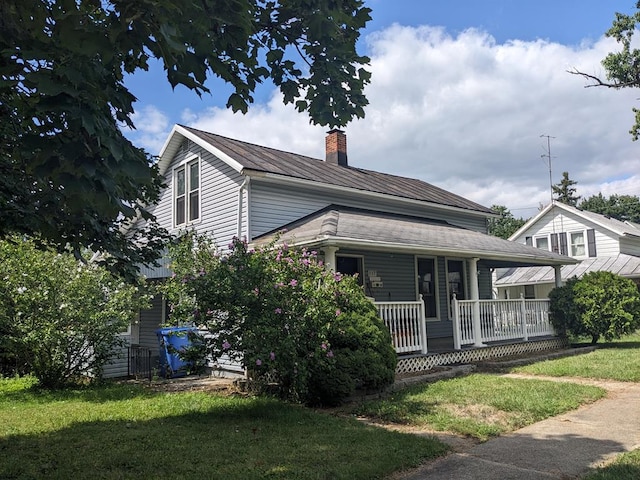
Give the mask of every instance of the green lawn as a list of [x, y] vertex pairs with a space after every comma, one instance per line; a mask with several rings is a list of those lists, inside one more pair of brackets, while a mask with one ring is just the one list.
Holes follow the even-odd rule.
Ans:
[[29, 381], [0, 380], [0, 478], [36, 478], [59, 479], [82, 478], [111, 479], [131, 478], [234, 479], [270, 478], [303, 479], [361, 479], [380, 478], [445, 453], [447, 447], [434, 440], [368, 426], [354, 419], [340, 418], [270, 399], [223, 396], [205, 393], [155, 393], [132, 385], [112, 385], [107, 387], [49, 393], [28, 390]]
[[619, 340], [607, 343], [598, 343], [595, 351], [587, 354], [540, 362], [522, 367], [514, 368], [512, 372], [554, 376], [566, 376], [615, 380], [619, 381], [640, 382], [640, 331], [632, 335], [626, 336]]
[[387, 399], [367, 402], [355, 409], [355, 413], [386, 422], [404, 424], [471, 436], [482, 440], [505, 433], [576, 408], [582, 404], [592, 402], [606, 395], [606, 391], [598, 387], [525, 379], [514, 379], [488, 374], [475, 374], [470, 376], [416, 386], [396, 393]]
[[584, 477], [584, 480], [636, 480], [640, 478], [640, 449], [620, 455], [614, 462], [604, 467], [596, 469], [596, 470]]

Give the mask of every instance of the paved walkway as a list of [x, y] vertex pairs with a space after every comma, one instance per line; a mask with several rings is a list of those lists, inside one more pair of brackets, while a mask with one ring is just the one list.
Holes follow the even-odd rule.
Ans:
[[[593, 384], [606, 388], [609, 392], [606, 398], [567, 413], [537, 423], [511, 433], [474, 446], [466, 451], [454, 453], [398, 477], [407, 480], [498, 480], [526, 480], [575, 479], [586, 473], [589, 468], [597, 466], [621, 453], [640, 448], [640, 384], [616, 382], [544, 377], [551, 380]], [[506, 375], [520, 378], [524, 375]]]

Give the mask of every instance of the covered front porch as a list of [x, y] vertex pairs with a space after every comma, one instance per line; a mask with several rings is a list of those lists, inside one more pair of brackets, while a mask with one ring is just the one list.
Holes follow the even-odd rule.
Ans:
[[[317, 250], [328, 268], [334, 271], [358, 276], [365, 294], [371, 299], [390, 332], [394, 348], [400, 357], [427, 356], [434, 353], [433, 346], [437, 343], [439, 351], [460, 352], [474, 348], [479, 349], [507, 342], [523, 343], [547, 338], [555, 334], [548, 318], [549, 304], [544, 300], [498, 300], [493, 298], [492, 275], [496, 268], [539, 265], [552, 266], [556, 272], [556, 281], [560, 285], [560, 266], [577, 262], [566, 256], [486, 235], [482, 231], [460, 227], [446, 221], [336, 206], [330, 206], [288, 225], [278, 241]], [[255, 243], [270, 242], [274, 234], [267, 234]]]

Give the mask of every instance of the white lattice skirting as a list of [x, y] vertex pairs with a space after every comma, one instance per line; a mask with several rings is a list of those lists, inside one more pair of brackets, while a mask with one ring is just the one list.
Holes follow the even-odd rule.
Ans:
[[433, 367], [459, 364], [470, 363], [486, 360], [544, 351], [556, 350], [568, 347], [568, 339], [556, 337], [542, 340], [508, 344], [503, 344], [484, 347], [467, 349], [456, 351], [418, 356], [399, 358], [396, 369], [396, 374], [410, 373], [414, 373], [431, 370]]

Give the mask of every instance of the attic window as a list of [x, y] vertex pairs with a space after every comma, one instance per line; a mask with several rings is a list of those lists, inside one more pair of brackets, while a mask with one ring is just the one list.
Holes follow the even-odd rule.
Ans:
[[200, 219], [200, 166], [199, 159], [195, 159], [175, 169], [173, 177], [174, 183], [174, 224], [176, 227], [188, 224]]

